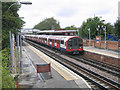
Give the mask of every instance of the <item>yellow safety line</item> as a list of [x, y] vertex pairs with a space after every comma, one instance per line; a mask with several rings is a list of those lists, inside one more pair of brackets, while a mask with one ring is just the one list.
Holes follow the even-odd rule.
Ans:
[[52, 63], [52, 67], [61, 75], [67, 80], [74, 80], [72, 78], [67, 75], [67, 74], [62, 71], [57, 67], [53, 64]]
[[[59, 74], [62, 75], [66, 80], [74, 80], [66, 74], [59, 69], [58, 69], [58, 67], [60, 68], [76, 79], [79, 79], [71, 73], [64, 69], [63, 67], [60, 66], [58, 64], [52, 61], [51, 59], [52, 65], [51, 65]], [[34, 51], [37, 55], [40, 56], [43, 60], [46, 61], [47, 63], [50, 63], [50, 61], [46, 60], [44, 57], [41, 56], [38, 52], [33, 50], [30, 46], [28, 46], [30, 49], [32, 49], [32, 51]], [[54, 65], [54, 64], [56, 64]], [[55, 66], [55, 65], [57, 65]], [[57, 67], [56, 66], [57, 66]]]
[[[62, 67], [58, 65], [58, 67], [59, 67], [63, 70], [67, 72], [69, 74], [76, 79], [79, 79], [71, 73], [67, 71], [67, 70]], [[55, 63], [57, 66], [57, 63], [56, 62], [52, 62]]]

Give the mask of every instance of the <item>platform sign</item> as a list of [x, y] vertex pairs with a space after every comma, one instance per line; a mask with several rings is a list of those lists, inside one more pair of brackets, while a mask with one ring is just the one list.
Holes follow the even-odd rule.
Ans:
[[96, 43], [100, 43], [101, 39], [101, 37], [97, 37], [96, 35]]
[[51, 67], [51, 63], [47, 64], [36, 64], [37, 72], [37, 80], [38, 78], [38, 73], [49, 72], [50, 72], [50, 76], [52, 79]]

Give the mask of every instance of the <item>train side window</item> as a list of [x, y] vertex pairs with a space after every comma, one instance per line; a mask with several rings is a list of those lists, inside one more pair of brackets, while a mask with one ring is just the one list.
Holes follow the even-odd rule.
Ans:
[[69, 42], [72, 42], [72, 39], [69, 39]]
[[59, 45], [59, 41], [58, 39], [58, 43]]
[[72, 39], [69, 39], [69, 42], [72, 42]]
[[64, 44], [64, 42], [65, 41], [61, 40], [61, 44]]
[[70, 33], [70, 35], [73, 35], [73, 33]]
[[52, 42], [52, 39], [50, 39], [50, 42]]

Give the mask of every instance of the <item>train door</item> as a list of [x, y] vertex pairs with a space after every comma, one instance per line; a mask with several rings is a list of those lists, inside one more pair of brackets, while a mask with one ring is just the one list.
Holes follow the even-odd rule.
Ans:
[[49, 39], [49, 46], [52, 46], [52, 39]]
[[60, 40], [57, 40], [57, 48], [60, 49]]
[[35, 37], [35, 41], [37, 41], [37, 37]]
[[42, 43], [42, 39], [40, 37], [40, 43]]
[[47, 38], [46, 40], [46, 46], [47, 44]]
[[35, 41], [37, 41], [37, 37], [35, 37]]
[[50, 39], [48, 39], [48, 47], [50, 44]]
[[68, 49], [72, 49], [72, 39], [71, 37], [68, 41]]
[[39, 43], [41, 43], [41, 38], [39, 38]]
[[42, 45], [43, 43], [43, 37], [42, 39]]
[[57, 40], [55, 38], [54, 45], [56, 49], [57, 47]]
[[44, 43], [44, 37], [43, 39], [43, 45]]
[[45, 39], [43, 37], [43, 44], [45, 44]]
[[54, 39], [52, 39], [52, 47], [54, 47]]
[[40, 42], [40, 37], [38, 37], [38, 42]]
[[37, 38], [37, 42], [39, 42], [38, 36]]

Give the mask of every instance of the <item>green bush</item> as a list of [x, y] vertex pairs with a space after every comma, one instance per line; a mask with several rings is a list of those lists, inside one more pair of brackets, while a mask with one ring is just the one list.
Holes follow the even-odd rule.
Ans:
[[2, 50], [2, 88], [15, 88], [16, 86], [14, 78], [11, 74], [10, 71], [11, 73], [11, 66], [9, 58], [10, 57], [9, 53], [9, 49], [6, 49]]

